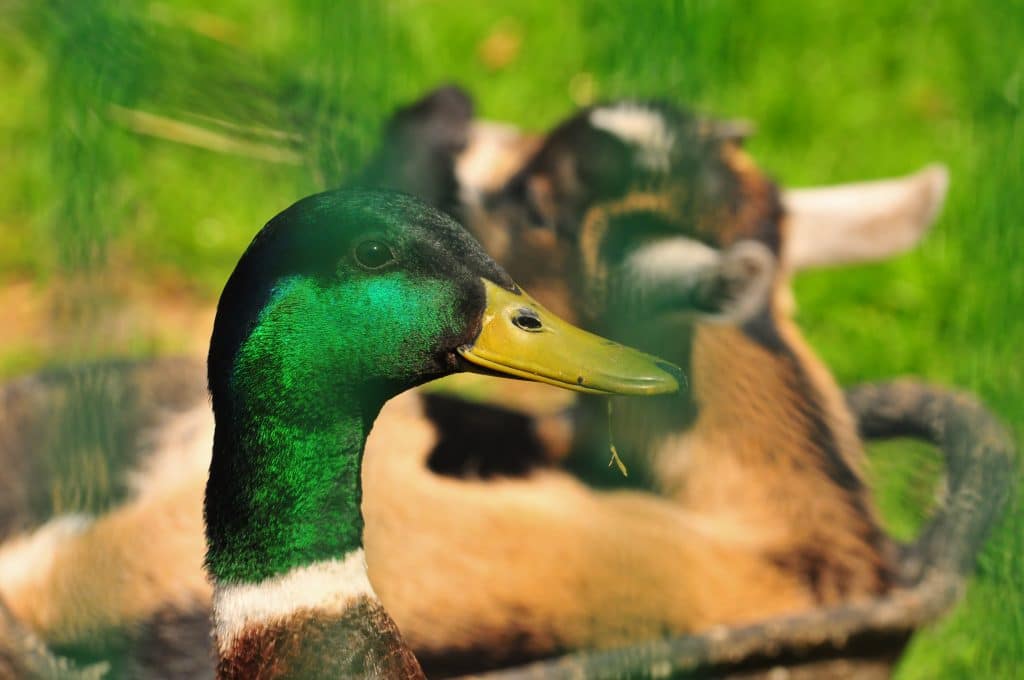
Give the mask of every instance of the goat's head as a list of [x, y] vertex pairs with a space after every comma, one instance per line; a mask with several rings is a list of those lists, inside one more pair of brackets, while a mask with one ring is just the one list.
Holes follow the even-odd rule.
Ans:
[[[652, 316], [731, 318], [756, 312], [768, 295], [781, 249], [782, 210], [778, 190], [743, 152], [737, 127], [704, 120], [664, 104], [622, 103], [583, 110], [553, 131], [523, 168], [486, 202], [510, 236], [512, 268], [534, 268], [553, 261], [569, 281], [573, 306], [582, 312], [584, 322], [630, 336], [644, 328]], [[523, 250], [522, 243], [542, 243], [545, 254]]]

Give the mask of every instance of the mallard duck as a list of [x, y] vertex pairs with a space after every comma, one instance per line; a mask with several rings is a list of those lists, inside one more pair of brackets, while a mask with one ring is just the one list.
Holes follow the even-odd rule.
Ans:
[[385, 401], [404, 390], [459, 370], [484, 370], [597, 394], [660, 394], [678, 389], [678, 371], [668, 364], [566, 325], [525, 294], [455, 222], [413, 198], [390, 193], [349, 191], [319, 194], [299, 201], [269, 222], [249, 246], [227, 282], [219, 302], [209, 351], [209, 383], [216, 425], [210, 473], [204, 502], [207, 543], [206, 567], [214, 585], [213, 610], [219, 677], [421, 677], [420, 667], [371, 587], [364, 557], [361, 471], [363, 450], [372, 424]]

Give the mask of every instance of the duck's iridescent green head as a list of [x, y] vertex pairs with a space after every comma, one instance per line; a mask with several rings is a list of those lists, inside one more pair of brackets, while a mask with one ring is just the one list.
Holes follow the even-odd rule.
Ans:
[[648, 394], [675, 390], [674, 368], [644, 355], [584, 333], [560, 321], [527, 296], [458, 224], [412, 197], [375, 191], [341, 191], [319, 194], [301, 200], [272, 219], [249, 246], [226, 285], [219, 304], [209, 356], [210, 385], [216, 410], [242, 383], [257, 380], [272, 364], [287, 384], [325, 387], [335, 381], [348, 392], [358, 383], [360, 396], [378, 403], [403, 389], [472, 365], [484, 369], [594, 392]]

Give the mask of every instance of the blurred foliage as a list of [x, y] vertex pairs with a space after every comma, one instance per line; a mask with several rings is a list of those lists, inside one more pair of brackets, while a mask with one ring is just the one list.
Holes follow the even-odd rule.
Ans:
[[[211, 304], [237, 255], [263, 221], [299, 196], [338, 183], [365, 159], [388, 112], [438, 83], [455, 80], [474, 92], [481, 114], [541, 130], [583, 103], [626, 95], [652, 96], [758, 122], [759, 132], [750, 145], [761, 164], [787, 185], [835, 182], [907, 172], [936, 159], [950, 165], [953, 181], [948, 204], [936, 229], [918, 250], [892, 262], [802, 276], [797, 285], [800, 323], [843, 383], [910, 373], [975, 391], [1010, 424], [1021, 441], [1024, 386], [1024, 268], [1017, 262], [1024, 250], [1024, 2], [1015, 0], [830, 3], [762, 0], [742, 3], [501, 0], [497, 2], [296, 0], [290, 3], [225, 0], [214, 10], [199, 0], [153, 2], [6, 0], [0, 4], [0, 76], [5, 94], [0, 119], [0, 289], [45, 301], [49, 344], [22, 319], [12, 318], [0, 332], [0, 374], [10, 375], [46, 364], [110, 351], [108, 311], [139, 295], [200, 307]], [[1024, 666], [1024, 513], [1017, 505], [991, 543], [963, 607], [936, 628], [917, 636], [901, 667], [899, 678], [1016, 677]], [[873, 451], [882, 504], [895, 528], [907, 533], [919, 520], [901, 499], [928, 497], [932, 479], [920, 452], [888, 446]], [[182, 350], [182, 339], [132, 336], [118, 350], [143, 355]], [[196, 129], [211, 134], [196, 146]], [[34, 311], [6, 305], [16, 315]]]

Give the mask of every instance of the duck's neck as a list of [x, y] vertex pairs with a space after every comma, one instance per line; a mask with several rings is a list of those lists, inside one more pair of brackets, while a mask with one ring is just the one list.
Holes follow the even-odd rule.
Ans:
[[207, 531], [209, 544], [207, 564], [216, 583], [255, 583], [319, 561], [343, 559], [361, 549], [363, 522], [360, 510], [361, 494], [360, 468], [365, 434], [361, 416], [342, 416], [335, 422], [312, 423], [288, 422], [281, 414], [261, 419], [257, 427], [242, 422], [242, 432], [218, 425], [206, 502]]
[[214, 615], [219, 677], [359, 677], [376, 673], [397, 677], [417, 677], [420, 668], [380, 603], [369, 582], [362, 547], [361, 481], [360, 470], [365, 439], [380, 401], [347, 394], [339, 387], [326, 399], [306, 400], [299, 395], [318, 392], [309, 389], [315, 376], [292, 373], [275, 360], [266, 358], [245, 369], [246, 381], [235, 380], [238, 393], [231, 406], [233, 418], [219, 418], [206, 500], [208, 549], [207, 564], [214, 583]]

